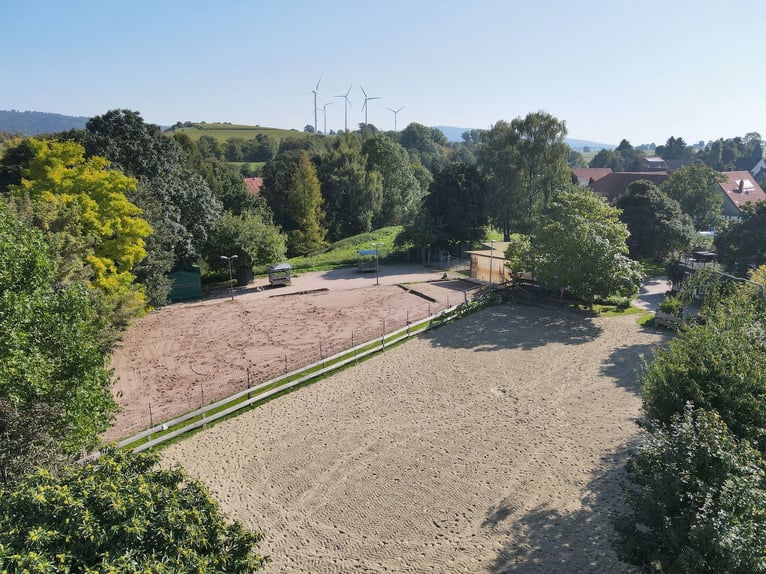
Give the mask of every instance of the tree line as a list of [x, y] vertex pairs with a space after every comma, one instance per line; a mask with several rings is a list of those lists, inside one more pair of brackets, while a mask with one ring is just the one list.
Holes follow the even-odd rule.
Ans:
[[[659, 157], [667, 161], [679, 160], [686, 161], [697, 161], [718, 172], [751, 170], [763, 156], [763, 144], [761, 136], [758, 132], [750, 132], [742, 136], [731, 138], [720, 138], [703, 145], [699, 144], [691, 146], [681, 137], [670, 136], [664, 144], [648, 149], [635, 148], [627, 139], [623, 139], [614, 150], [600, 149], [588, 163], [587, 167], [596, 168], [609, 168], [616, 172], [629, 171], [644, 171], [644, 161], [652, 151], [652, 156]], [[575, 151], [569, 160], [575, 167], [586, 167], [585, 156]]]

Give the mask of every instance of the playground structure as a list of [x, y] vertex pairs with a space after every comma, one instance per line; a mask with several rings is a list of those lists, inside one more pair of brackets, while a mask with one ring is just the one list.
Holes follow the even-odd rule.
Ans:
[[291, 285], [291, 265], [288, 263], [281, 263], [270, 266], [268, 270], [268, 275], [270, 286]]

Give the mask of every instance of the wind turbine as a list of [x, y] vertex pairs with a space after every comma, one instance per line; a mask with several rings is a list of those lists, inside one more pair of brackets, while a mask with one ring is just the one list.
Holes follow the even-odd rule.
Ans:
[[397, 129], [397, 117], [398, 113], [406, 106], [403, 106], [398, 109], [395, 110], [387, 107], [388, 110], [394, 113], [395, 123], [395, 128], [394, 130], [396, 133]]
[[368, 97], [362, 86], [360, 84], [360, 88], [364, 95], [364, 102], [363, 106], [362, 106], [365, 112], [365, 125], [368, 125], [367, 117], [368, 101], [368, 100], [379, 99], [381, 98], [379, 97]]
[[317, 133], [317, 104], [318, 90], [321, 80], [322, 76], [321, 73], [316, 85], [315, 90], [312, 90], [314, 97], [314, 132]]
[[347, 109], [350, 104], [351, 106], [348, 96], [351, 90], [352, 86], [350, 86], [348, 90], [345, 94], [336, 96], [334, 97], [339, 98], [344, 98], [344, 130], [348, 133], [347, 120]]
[[326, 109], [328, 105], [332, 105], [333, 103], [334, 102], [330, 102], [328, 103], [324, 103], [323, 108], [324, 124], [324, 128], [323, 135], [327, 135], [326, 120]]

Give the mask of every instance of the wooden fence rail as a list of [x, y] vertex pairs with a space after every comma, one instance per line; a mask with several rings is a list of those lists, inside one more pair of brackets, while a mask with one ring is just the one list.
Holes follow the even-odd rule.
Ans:
[[[472, 308], [469, 302], [464, 302], [458, 305], [445, 309], [424, 319], [350, 348], [311, 364], [256, 385], [172, 419], [151, 427], [118, 442], [116, 447], [123, 448], [129, 447], [135, 452], [140, 452], [154, 447], [234, 413], [318, 377], [323, 376], [382, 350], [387, 346], [393, 345], [420, 334], [460, 316]], [[98, 457], [97, 452], [87, 458]]]

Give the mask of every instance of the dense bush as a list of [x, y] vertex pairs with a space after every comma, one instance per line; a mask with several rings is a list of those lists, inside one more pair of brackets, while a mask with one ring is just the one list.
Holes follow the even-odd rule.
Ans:
[[260, 569], [267, 560], [253, 552], [262, 535], [245, 529], [239, 522], [228, 523], [206, 489], [180, 471], [157, 469], [158, 455], [106, 452], [100, 458], [82, 466], [69, 467], [58, 476], [44, 470], [30, 475], [12, 492], [0, 492], [0, 571], [12, 573], [31, 572], [61, 573], [110, 572], [117, 574], [138, 572], [169, 573], [199, 572], [228, 574], [249, 573]]
[[629, 512], [619, 518], [616, 525], [620, 538], [620, 552], [623, 559], [653, 572], [754, 574], [766, 572], [766, 473], [761, 455], [746, 441], [740, 441], [731, 433], [718, 415], [686, 406], [682, 414], [675, 414], [667, 427], [655, 427], [644, 436], [645, 440], [627, 464], [631, 482], [626, 494]]

